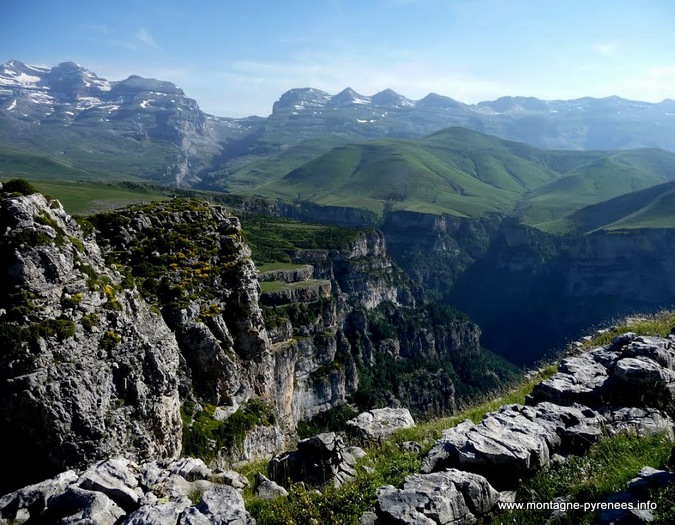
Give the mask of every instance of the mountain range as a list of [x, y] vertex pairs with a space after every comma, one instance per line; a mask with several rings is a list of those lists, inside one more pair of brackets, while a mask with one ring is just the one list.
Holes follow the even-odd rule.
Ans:
[[368, 97], [348, 88], [335, 95], [313, 88], [290, 89], [275, 103], [268, 117], [229, 118], [209, 115], [200, 110], [198, 103], [170, 82], [133, 76], [121, 81], [109, 81], [70, 61], [51, 68], [31, 66], [15, 60], [0, 65], [0, 136], [4, 165], [13, 165], [7, 156], [17, 155], [17, 150], [45, 156], [44, 163], [57, 163], [62, 177], [70, 167], [73, 178], [110, 179], [142, 179], [180, 186], [237, 191], [254, 188], [286, 174], [334, 148], [381, 138], [416, 139], [449, 127], [461, 127], [540, 148], [572, 150], [614, 150], [654, 148], [675, 152], [675, 101], [669, 99], [657, 104], [614, 98], [545, 101], [529, 97], [507, 97], [470, 105], [433, 93], [415, 102], [389, 89]]

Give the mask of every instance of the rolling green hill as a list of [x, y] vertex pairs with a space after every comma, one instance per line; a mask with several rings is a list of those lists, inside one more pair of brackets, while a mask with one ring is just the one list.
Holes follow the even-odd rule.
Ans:
[[[338, 146], [280, 177], [287, 164], [278, 165], [275, 176], [275, 165], [268, 162], [260, 172], [255, 185], [239, 188], [243, 192], [294, 203], [309, 202], [321, 205], [365, 209], [382, 216], [386, 210], [402, 210], [470, 217], [478, 217], [490, 212], [515, 215], [526, 223], [552, 232], [562, 232], [574, 227], [574, 222], [564, 218], [582, 208], [675, 179], [675, 154], [649, 149], [615, 152], [591, 151], [582, 152], [542, 150], [522, 144], [507, 141], [462, 128], [449, 128], [422, 139], [384, 139]], [[302, 156], [291, 157], [296, 163]]]
[[546, 225], [553, 230], [574, 231], [587, 233], [593, 231], [603, 229], [656, 228], [675, 228], [675, 180], [641, 190], [625, 194], [609, 200], [582, 208], [559, 220]]
[[92, 174], [84, 170], [72, 166], [66, 163], [58, 161], [48, 156], [20, 149], [0, 145], [0, 175], [3, 179], [18, 178], [37, 178], [61, 180], [68, 180], [89, 179], [93, 178]]
[[308, 201], [323, 205], [362, 208], [382, 214], [385, 209], [408, 210], [464, 216], [479, 216], [488, 212], [505, 212], [511, 209], [522, 193], [554, 178], [558, 175], [547, 167], [530, 159], [533, 148], [504, 141], [460, 128], [452, 128], [423, 139], [415, 140], [388, 139], [338, 147], [267, 185], [256, 190], [255, 194], [290, 201]]

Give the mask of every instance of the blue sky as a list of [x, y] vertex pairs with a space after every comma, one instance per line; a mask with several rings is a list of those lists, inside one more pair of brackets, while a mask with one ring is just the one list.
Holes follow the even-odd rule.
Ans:
[[675, 3], [669, 0], [274, 0], [19, 0], [0, 0], [0, 63], [15, 59], [31, 64], [52, 66], [65, 61], [74, 61], [109, 80], [121, 80], [133, 74], [175, 82], [207, 112], [222, 116], [268, 115], [281, 93], [294, 87], [315, 87], [333, 94], [348, 86], [367, 96], [389, 87], [413, 100], [434, 92], [469, 103], [511, 95], [534, 96], [546, 99], [616, 96], [654, 102], [675, 96]]

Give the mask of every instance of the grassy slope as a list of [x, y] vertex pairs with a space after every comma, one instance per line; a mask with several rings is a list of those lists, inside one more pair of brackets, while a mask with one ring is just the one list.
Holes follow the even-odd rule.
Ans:
[[633, 228], [670, 228], [675, 227], [675, 204], [672, 199], [675, 191], [675, 182], [668, 182], [623, 195], [592, 205], [577, 210], [563, 218], [540, 226], [551, 231], [571, 231], [588, 232], [600, 229]]
[[28, 151], [5, 146], [0, 146], [0, 177], [6, 180], [12, 178], [33, 178], [64, 180], [76, 180], [93, 178], [93, 175], [89, 172], [73, 167], [66, 163], [58, 161], [50, 157], [40, 154]]
[[[623, 195], [635, 192], [673, 179], [673, 162], [675, 156], [655, 150], [641, 150], [624, 153], [609, 153], [571, 170], [562, 177], [539, 187], [526, 196], [520, 207], [518, 214], [524, 222], [550, 230], [567, 225], [563, 223], [548, 225], [548, 222], [562, 219], [580, 209]], [[670, 162], [671, 169], [664, 169], [663, 162]]]
[[289, 201], [306, 200], [325, 205], [364, 208], [381, 214], [387, 205], [396, 210], [400, 209], [470, 216], [478, 216], [491, 211], [504, 211], [510, 209], [522, 193], [556, 177], [556, 173], [529, 158], [535, 149], [520, 145], [516, 145], [491, 137], [459, 128], [452, 128], [420, 140], [380, 140], [357, 144], [349, 144], [332, 150], [261, 189], [256, 193]]
[[164, 200], [168, 198], [167, 194], [161, 190], [137, 188], [131, 189], [116, 185], [96, 183], [72, 182], [61, 182], [42, 180], [31, 180], [32, 185], [40, 192], [57, 198], [62, 204], [67, 212], [71, 214], [87, 215], [133, 204], [155, 200]]
[[[44, 156], [74, 167], [79, 171], [88, 174], [84, 178], [88, 180], [161, 180], [166, 168], [176, 161], [177, 148], [168, 142], [145, 140], [136, 136], [137, 132], [131, 124], [119, 123], [114, 130], [100, 128], [96, 119], [90, 122], [83, 118], [71, 127], [65, 127], [61, 125], [47, 124], [41, 126], [9, 124], [6, 120], [0, 119], [0, 141], [28, 155]], [[50, 176], [31, 171], [30, 178], [62, 178]]]
[[[249, 170], [246, 175], [249, 185], [245, 192], [292, 202], [309, 201], [323, 205], [361, 208], [381, 214], [388, 209], [477, 217], [489, 212], [514, 213], [526, 223], [552, 232], [563, 232], [574, 228], [574, 222], [566, 217], [587, 206], [663, 183], [675, 179], [675, 155], [657, 150], [636, 150], [617, 152], [588, 151], [584, 152], [542, 150], [460, 128], [448, 128], [421, 140], [383, 139], [339, 146], [280, 176], [292, 164], [316, 154], [318, 150], [301, 146], [289, 149], [287, 161], [266, 160], [260, 170]], [[646, 224], [660, 224], [663, 207], [657, 207], [644, 220]]]

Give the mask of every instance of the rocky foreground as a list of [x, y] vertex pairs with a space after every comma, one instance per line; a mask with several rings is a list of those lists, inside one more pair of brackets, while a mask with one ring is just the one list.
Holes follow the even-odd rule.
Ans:
[[[361, 524], [470, 524], [492, 515], [499, 501], [509, 500], [520, 483], [553, 462], [561, 462], [571, 454], [584, 454], [593, 443], [618, 432], [631, 432], [641, 436], [663, 433], [673, 439], [674, 423], [669, 413], [675, 403], [675, 338], [646, 337], [628, 333], [615, 338], [612, 344], [562, 359], [556, 375], [536, 385], [526, 405], [505, 405], [476, 424], [467, 421], [445, 430], [423, 459], [421, 472], [408, 476], [401, 487], [383, 486], [377, 490], [375, 507], [358, 519]], [[245, 509], [241, 492], [249, 482], [232, 471], [213, 472], [200, 460], [185, 458], [173, 461], [137, 463], [120, 457], [96, 463], [83, 471], [68, 470], [51, 479], [0, 497], [0, 523], [48, 522], [71, 523], [178, 524], [207, 523], [249, 524], [256, 522]], [[323, 434], [301, 441], [295, 451], [276, 457], [270, 464], [268, 476], [257, 475], [254, 493], [263, 498], [286, 497], [289, 480], [312, 486], [347, 483], [356, 472], [363, 449], [346, 446], [341, 435]], [[350, 422], [347, 438], [364, 444], [380, 442], [396, 430], [412, 424], [406, 411], [387, 409], [363, 414]], [[675, 483], [675, 474], [644, 468], [619, 497], [624, 501], [637, 501], [649, 488]], [[598, 514], [596, 523], [649, 523], [649, 511]]]

